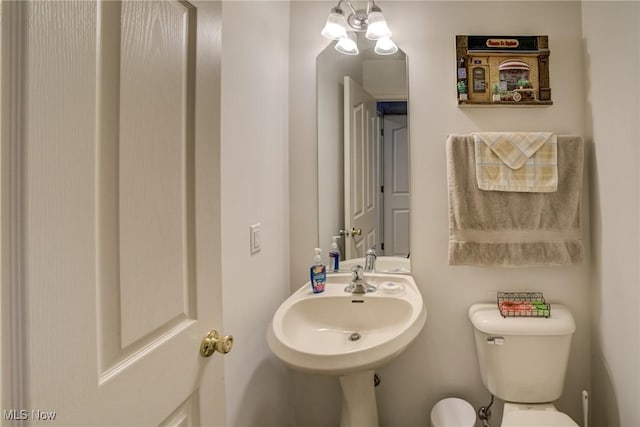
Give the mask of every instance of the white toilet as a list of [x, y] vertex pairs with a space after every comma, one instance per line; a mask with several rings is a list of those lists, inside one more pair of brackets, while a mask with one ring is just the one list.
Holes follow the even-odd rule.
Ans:
[[505, 402], [501, 427], [534, 427], [578, 427], [578, 424], [567, 415], [557, 410], [551, 402], [559, 398], [562, 393], [572, 336], [575, 330], [575, 322], [569, 310], [560, 304], [552, 304], [550, 318], [510, 317], [502, 318], [497, 305], [493, 304], [473, 304], [469, 310], [469, 317], [474, 327], [477, 355], [483, 384], [492, 394]]

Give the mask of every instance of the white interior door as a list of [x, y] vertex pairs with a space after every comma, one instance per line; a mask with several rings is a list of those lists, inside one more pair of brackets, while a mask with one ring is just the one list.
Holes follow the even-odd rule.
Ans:
[[[3, 180], [3, 212], [12, 212], [3, 219], [3, 246], [12, 248], [10, 256], [3, 250], [3, 268], [10, 267], [2, 282], [11, 288], [10, 302], [3, 298], [3, 307], [12, 313], [3, 316], [3, 326], [11, 329], [10, 347], [3, 339], [3, 374], [8, 373], [1, 407], [27, 411], [27, 420], [48, 425], [224, 425], [224, 389], [222, 357], [219, 352], [206, 359], [199, 354], [201, 340], [210, 329], [221, 329], [219, 158], [220, 4], [173, 1], [37, 2], [3, 2], [3, 37], [11, 34], [10, 49], [3, 50], [3, 90], [11, 99], [3, 101], [3, 165], [10, 164], [10, 180]], [[21, 413], [4, 415], [4, 422], [20, 419]]]
[[384, 115], [384, 194], [384, 233], [384, 254], [392, 256], [407, 256], [409, 252], [409, 213], [410, 196], [409, 173], [409, 151], [407, 125], [407, 116]]
[[366, 250], [377, 243], [376, 224], [377, 195], [376, 182], [376, 146], [375, 142], [376, 128], [376, 114], [375, 99], [369, 94], [356, 82], [348, 76], [344, 76], [345, 144], [344, 160], [345, 196], [345, 226], [349, 233], [345, 242], [346, 259], [363, 257]]

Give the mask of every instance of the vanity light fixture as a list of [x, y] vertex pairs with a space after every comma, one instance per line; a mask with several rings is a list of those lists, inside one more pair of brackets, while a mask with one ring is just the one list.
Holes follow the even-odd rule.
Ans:
[[325, 25], [321, 32], [322, 36], [331, 40], [337, 40], [347, 37], [347, 33], [346, 29], [347, 23], [344, 15], [341, 8], [340, 10], [339, 5], [332, 9], [328, 17]]
[[359, 50], [357, 44], [357, 39], [355, 33], [351, 31], [347, 32], [347, 37], [341, 38], [336, 42], [335, 49], [339, 52], [348, 55], [359, 55]]
[[[398, 49], [394, 42], [390, 38], [391, 32], [381, 11], [380, 7], [376, 5], [374, 0], [368, 0], [367, 9], [358, 9], [357, 11], [349, 0], [339, 0], [338, 4], [333, 7], [321, 32], [322, 36], [331, 40], [337, 40], [335, 48], [342, 53], [352, 55], [358, 55], [357, 41], [355, 32], [365, 32], [365, 38], [376, 41], [375, 52], [381, 55], [387, 55], [395, 53]], [[341, 6], [344, 3], [350, 10], [351, 12], [346, 18]]]
[[378, 40], [374, 49], [375, 52], [380, 55], [390, 55], [395, 53], [399, 50], [397, 46], [389, 37], [385, 37]]

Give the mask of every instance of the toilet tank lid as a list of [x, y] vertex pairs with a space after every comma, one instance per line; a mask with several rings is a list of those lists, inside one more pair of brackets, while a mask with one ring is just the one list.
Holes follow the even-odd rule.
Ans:
[[575, 333], [575, 322], [571, 313], [568, 308], [561, 304], [551, 304], [551, 316], [547, 318], [519, 317], [510, 317], [504, 318], [500, 313], [496, 303], [482, 303], [472, 305], [469, 310], [469, 317], [474, 327], [482, 332], [489, 334], [512, 335], [565, 335]]
[[505, 413], [502, 422], [501, 427], [538, 427], [542, 426], [549, 427], [579, 427], [577, 423], [571, 418], [567, 414], [557, 411], [529, 410], [519, 410], [513, 412]]

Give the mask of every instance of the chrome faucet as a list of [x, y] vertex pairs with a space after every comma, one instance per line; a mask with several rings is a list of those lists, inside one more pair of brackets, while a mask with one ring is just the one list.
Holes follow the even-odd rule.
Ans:
[[351, 282], [345, 288], [345, 292], [356, 294], [363, 294], [369, 292], [376, 292], [376, 287], [366, 282], [364, 278], [364, 271], [362, 265], [355, 265], [351, 270], [353, 277]]
[[376, 252], [375, 245], [374, 245], [366, 252], [365, 257], [365, 265], [364, 270], [368, 272], [370, 272], [374, 271], [377, 257]]

